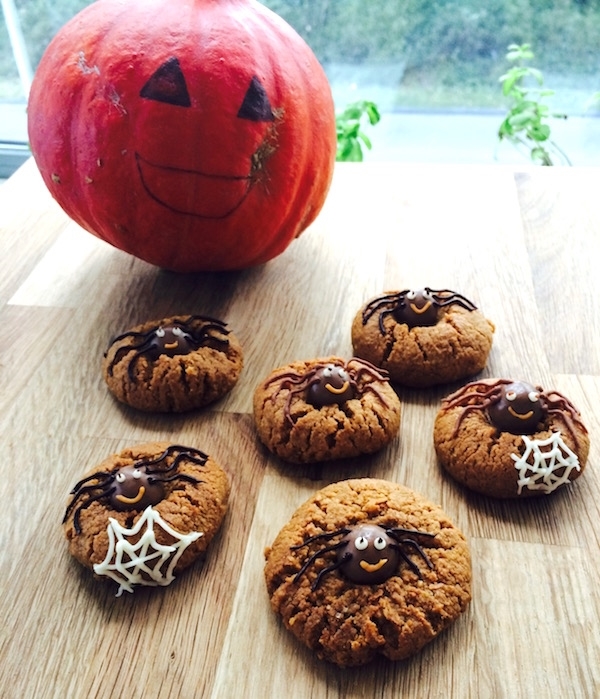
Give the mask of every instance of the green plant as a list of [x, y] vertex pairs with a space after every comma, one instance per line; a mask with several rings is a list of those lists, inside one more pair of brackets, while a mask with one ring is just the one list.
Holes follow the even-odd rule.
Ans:
[[553, 95], [555, 91], [543, 88], [544, 79], [541, 71], [525, 64], [535, 57], [529, 44], [511, 44], [506, 55], [507, 60], [514, 64], [500, 79], [503, 95], [511, 100], [508, 113], [499, 128], [498, 135], [500, 141], [507, 140], [520, 149], [526, 148], [533, 162], [549, 167], [555, 164], [554, 158], [558, 158], [559, 163], [571, 165], [570, 160], [551, 138], [551, 127], [545, 122], [549, 118], [567, 119], [567, 114], [553, 112], [541, 101]]
[[370, 149], [372, 145], [370, 140], [362, 129], [362, 124], [366, 117], [371, 126], [380, 122], [381, 117], [378, 107], [371, 101], [362, 100], [350, 104], [342, 111], [336, 114], [337, 144], [336, 161], [350, 161], [359, 162], [363, 160], [363, 145]]

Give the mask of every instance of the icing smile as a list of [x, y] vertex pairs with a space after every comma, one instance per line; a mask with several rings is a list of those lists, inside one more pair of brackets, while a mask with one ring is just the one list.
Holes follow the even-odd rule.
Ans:
[[342, 394], [349, 389], [350, 386], [349, 381], [345, 381], [341, 387], [337, 388], [330, 384], [325, 385], [326, 390], [334, 394], [338, 395]]
[[136, 504], [141, 501], [145, 494], [146, 490], [144, 486], [140, 486], [137, 495], [133, 497], [128, 497], [122, 494], [116, 494], [114, 498], [125, 504], [129, 505]]
[[419, 307], [414, 304], [409, 304], [412, 311], [417, 314], [422, 314], [429, 310], [429, 309], [433, 305], [431, 301], [427, 301], [422, 307]]
[[382, 558], [376, 563], [371, 564], [364, 560], [361, 560], [359, 563], [360, 567], [368, 573], [373, 573], [378, 571], [388, 562], [388, 558]]
[[513, 406], [509, 406], [507, 410], [512, 416], [521, 420], [526, 420], [530, 419], [533, 415], [533, 410], [531, 410], [526, 413], [520, 413], [516, 411], [511, 407]]

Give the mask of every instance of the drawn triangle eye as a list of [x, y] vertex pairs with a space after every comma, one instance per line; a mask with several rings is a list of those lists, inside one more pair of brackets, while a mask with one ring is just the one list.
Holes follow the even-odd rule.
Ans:
[[141, 89], [140, 94], [142, 98], [154, 100], [178, 106], [187, 107], [192, 106], [187, 88], [186, 82], [177, 58], [171, 57], [156, 70]]
[[264, 88], [258, 77], [253, 76], [237, 116], [241, 118], [256, 121], [274, 121], [274, 115], [268, 97]]

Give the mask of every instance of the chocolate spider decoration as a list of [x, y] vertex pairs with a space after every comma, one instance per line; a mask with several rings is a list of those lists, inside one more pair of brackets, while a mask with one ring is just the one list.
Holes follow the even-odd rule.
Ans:
[[[154, 362], [162, 355], [173, 357], [177, 355], [184, 355], [197, 350], [203, 346], [211, 346], [222, 351], [229, 343], [227, 337], [229, 333], [224, 322], [208, 317], [195, 315], [179, 320], [167, 325], [157, 325], [144, 332], [128, 331], [112, 339], [111, 346], [125, 339], [130, 338], [132, 343], [118, 347], [107, 369], [108, 373], [112, 375], [115, 365], [126, 355], [133, 350], [133, 354], [127, 367], [129, 378], [133, 381], [135, 377], [135, 366], [139, 357], [143, 355], [147, 357], [149, 361]], [[108, 349], [104, 356], [108, 356]]]
[[[280, 388], [289, 390], [284, 409], [286, 418], [293, 426], [294, 422], [291, 413], [291, 403], [294, 396], [304, 393], [306, 402], [318, 408], [328, 405], [343, 405], [346, 401], [359, 396], [366, 391], [370, 391], [376, 394], [383, 404], [387, 406], [385, 398], [375, 384], [376, 381], [388, 382], [388, 373], [384, 370], [380, 370], [367, 361], [353, 357], [344, 364], [329, 362], [318, 362], [311, 366], [305, 373], [301, 374], [294, 371], [287, 371], [274, 375], [266, 382], [265, 387], [280, 380]], [[276, 399], [276, 394], [272, 394], [272, 400]], [[367, 382], [362, 381], [366, 377], [370, 378]]]
[[[66, 509], [63, 519], [63, 524], [74, 511], [73, 525], [77, 534], [81, 533], [80, 518], [82, 511], [96, 501], [103, 500], [111, 507], [119, 511], [134, 510], [142, 510], [161, 501], [165, 495], [164, 484], [177, 480], [195, 483], [202, 483], [198, 479], [188, 474], [177, 472], [182, 460], [203, 466], [209, 457], [197, 449], [172, 444], [158, 457], [140, 459], [132, 464], [107, 471], [99, 471], [84, 478], [75, 485], [71, 492], [73, 496]], [[168, 457], [174, 457], [170, 464], [165, 464]]]
[[323, 547], [308, 557], [294, 577], [295, 583], [317, 559], [330, 552], [335, 552], [335, 561], [320, 571], [311, 587], [313, 593], [326, 575], [338, 569], [346, 579], [353, 583], [361, 585], [375, 585], [383, 583], [395, 574], [400, 563], [404, 561], [419, 578], [423, 576], [416, 563], [408, 556], [407, 548], [417, 553], [429, 568], [433, 570], [433, 564], [415, 537], [426, 537], [431, 540], [437, 535], [417, 530], [396, 527], [388, 528], [373, 524], [364, 523], [309, 537], [302, 544], [290, 547], [294, 552], [318, 540], [329, 541], [338, 536], [343, 536], [338, 542]]
[[546, 392], [540, 387], [535, 387], [527, 382], [499, 379], [492, 383], [486, 382], [473, 382], [463, 387], [443, 401], [443, 408], [447, 410], [458, 407], [462, 409], [455, 426], [454, 437], [458, 433], [461, 423], [471, 411], [486, 411], [490, 421], [497, 429], [519, 435], [535, 433], [548, 415], [557, 415], [562, 419], [576, 444], [578, 443], [575, 425], [585, 432], [588, 432], [580, 419], [579, 413], [566, 397], [555, 391]]
[[452, 305], [457, 305], [469, 311], [476, 311], [476, 306], [462, 295], [450, 290], [433, 290], [428, 287], [418, 290], [405, 290], [400, 292], [386, 294], [376, 298], [369, 302], [363, 311], [362, 318], [363, 326], [375, 313], [379, 312], [378, 324], [381, 334], [385, 335], [384, 319], [391, 315], [398, 323], [405, 324], [410, 328], [418, 326], [434, 326], [438, 320], [438, 309]]

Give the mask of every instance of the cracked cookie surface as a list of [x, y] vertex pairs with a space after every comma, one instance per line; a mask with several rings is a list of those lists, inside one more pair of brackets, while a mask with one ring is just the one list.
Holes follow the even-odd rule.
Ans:
[[162, 442], [149, 442], [125, 449], [106, 458], [75, 485], [65, 511], [63, 527], [71, 555], [86, 567], [92, 569], [99, 579], [111, 579], [120, 584], [119, 593], [125, 590], [131, 593], [136, 586], [164, 586], [206, 552], [211, 541], [219, 529], [227, 510], [230, 486], [227, 474], [210, 456], [194, 448]]
[[378, 451], [390, 442], [399, 431], [401, 408], [399, 398], [387, 380], [387, 373], [358, 358], [344, 359], [333, 356], [326, 358], [294, 362], [274, 370], [255, 390], [253, 402], [254, 418], [259, 438], [268, 449], [283, 460], [295, 463], [308, 463], [353, 457]]
[[235, 386], [243, 367], [243, 351], [238, 340], [222, 321], [202, 316], [174, 316], [157, 321], [151, 321], [137, 326], [113, 339], [104, 356], [102, 367], [103, 376], [110, 391], [119, 401], [137, 409], [148, 412], [183, 412], [203, 407], [221, 398]]
[[[471, 597], [471, 561], [466, 539], [439, 507], [403, 485], [383, 480], [366, 478], [342, 481], [323, 488], [300, 506], [266, 551], [265, 580], [272, 608], [281, 617], [286, 628], [319, 657], [343, 667], [365, 664], [380, 654], [392, 660], [400, 660], [415, 654], [445, 629], [466, 609]], [[378, 527], [387, 532], [399, 531], [395, 538], [396, 548], [403, 552], [384, 580], [373, 584], [359, 584], [349, 579], [344, 563], [336, 565], [336, 556], [350, 555], [347, 564], [361, 563], [369, 547], [358, 539], [347, 546], [342, 537], [365, 525]], [[383, 535], [372, 542], [384, 556], [391, 557], [393, 547], [384, 548]], [[378, 566], [372, 563], [364, 569], [371, 570]]]
[[388, 371], [392, 382], [409, 387], [422, 388], [447, 383], [475, 375], [485, 367], [492, 344], [495, 327], [478, 309], [449, 304], [432, 310], [436, 313], [432, 324], [411, 326], [405, 322], [399, 322], [388, 306], [381, 306], [368, 315], [366, 310], [380, 299], [394, 299], [399, 295], [392, 292], [385, 296], [374, 299], [359, 310], [353, 321], [351, 331], [353, 350], [355, 354]]
[[[458, 483], [478, 493], [498, 498], [527, 498], [548, 495], [580, 477], [584, 471], [589, 451], [589, 436], [578, 411], [564, 396], [553, 391], [545, 392], [528, 384], [501, 379], [484, 379], [467, 384], [444, 399], [435, 420], [433, 438], [436, 454], [441, 465]], [[527, 405], [520, 404], [518, 400], [527, 401]]]

